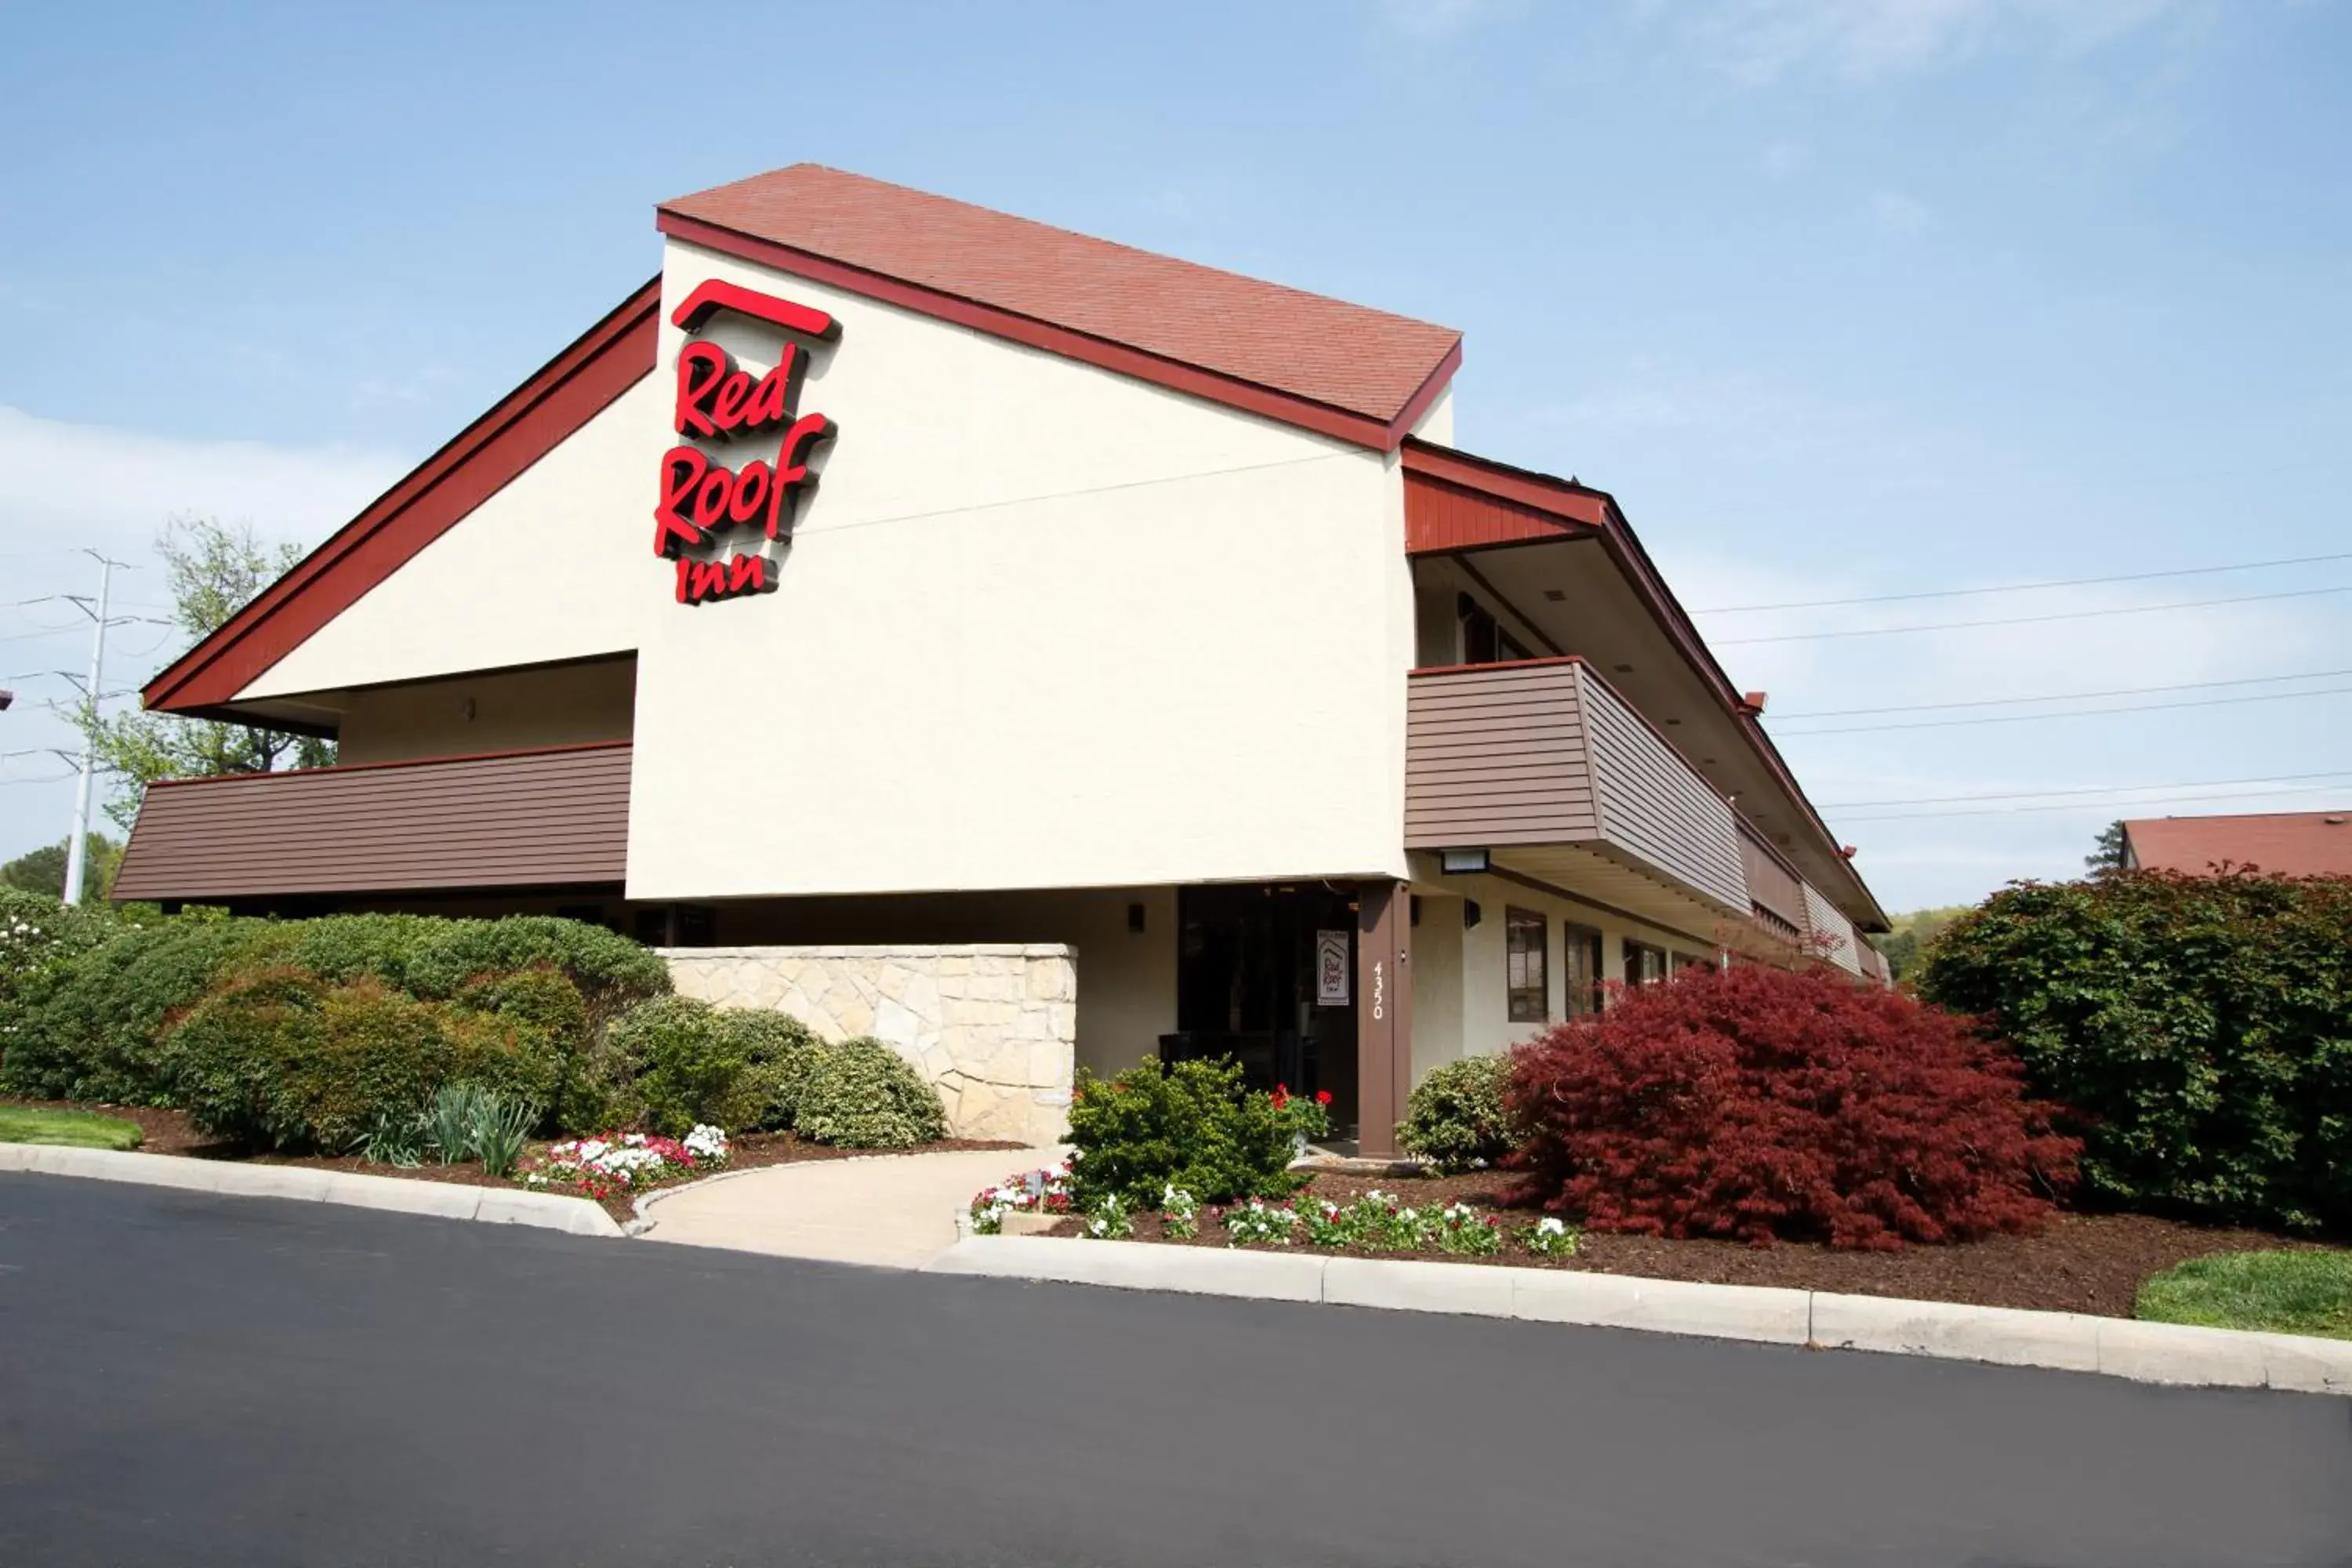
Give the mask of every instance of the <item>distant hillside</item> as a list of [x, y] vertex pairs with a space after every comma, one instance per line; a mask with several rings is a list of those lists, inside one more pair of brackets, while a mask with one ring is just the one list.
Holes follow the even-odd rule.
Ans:
[[1922, 948], [1956, 918], [1969, 911], [1969, 906], [1949, 906], [1915, 910], [1890, 916], [1891, 932], [1870, 939], [1887, 960], [1893, 979], [1901, 983], [1916, 966]]

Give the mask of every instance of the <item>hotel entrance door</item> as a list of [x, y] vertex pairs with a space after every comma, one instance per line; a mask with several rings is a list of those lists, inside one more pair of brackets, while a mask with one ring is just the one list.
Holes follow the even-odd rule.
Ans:
[[1160, 1039], [1163, 1061], [1229, 1056], [1241, 1063], [1252, 1088], [1286, 1087], [1294, 1093], [1330, 1092], [1333, 1132], [1345, 1137], [1357, 1117], [1356, 904], [1354, 894], [1316, 883], [1199, 887], [1180, 889], [1177, 1032]]

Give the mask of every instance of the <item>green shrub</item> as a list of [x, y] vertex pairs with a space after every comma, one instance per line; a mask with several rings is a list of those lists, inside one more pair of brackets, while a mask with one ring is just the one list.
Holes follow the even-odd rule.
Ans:
[[0, 1090], [34, 1097], [158, 1105], [173, 1104], [172, 1092], [159, 1067], [161, 1039], [171, 1022], [206, 995], [232, 971], [267, 965], [271, 951], [284, 942], [284, 928], [267, 921], [212, 916], [184, 916], [122, 927], [97, 946], [25, 977], [6, 1022], [11, 1030], [0, 1063]]
[[943, 1137], [946, 1115], [938, 1094], [901, 1056], [879, 1040], [861, 1037], [817, 1049], [801, 1087], [794, 1120], [795, 1131], [813, 1141], [853, 1148], [908, 1147]]
[[490, 1034], [530, 1040], [530, 1049], [507, 1052], [498, 1088], [543, 1105], [557, 1125], [582, 1130], [605, 1125], [625, 1100], [626, 1073], [604, 1043], [604, 1023], [623, 1006], [668, 989], [667, 969], [652, 952], [593, 925], [535, 916], [481, 921], [403, 915], [347, 915], [289, 922], [192, 914], [113, 924], [64, 961], [35, 964], [0, 993], [0, 1090], [34, 1096], [169, 1105], [175, 1091], [161, 1067], [162, 1040], [178, 1016], [236, 979], [280, 968], [331, 986], [371, 980], [395, 992], [486, 1017]]
[[1139, 1208], [1157, 1208], [1168, 1186], [1181, 1188], [1202, 1202], [1224, 1203], [1247, 1196], [1286, 1196], [1303, 1184], [1287, 1170], [1307, 1118], [1320, 1118], [1320, 1108], [1301, 1097], [1278, 1107], [1274, 1096], [1244, 1089], [1242, 1067], [1229, 1060], [1194, 1059], [1168, 1066], [1150, 1060], [1105, 1081], [1081, 1070], [1070, 1113], [1071, 1183], [1075, 1205], [1089, 1210], [1105, 1196], [1116, 1194]]
[[607, 1034], [615, 1070], [624, 1076], [614, 1099], [625, 1110], [620, 1121], [641, 1119], [650, 1130], [679, 1137], [699, 1121], [734, 1131], [791, 1125], [803, 1084], [824, 1049], [804, 1024], [769, 1009], [720, 1009], [696, 999], [668, 994], [642, 1002], [613, 1024]]
[[529, 1097], [545, 1109], [545, 1120], [560, 1130], [581, 1131], [600, 1130], [614, 1123], [616, 1108], [628, 1100], [627, 1066], [624, 1053], [609, 1043], [606, 1030], [594, 1025], [576, 984], [562, 971], [548, 963], [505, 973], [481, 976], [462, 986], [450, 1000], [460, 1010], [493, 1016], [531, 1040], [554, 1066], [554, 1076], [546, 1083], [527, 1085]]
[[240, 976], [199, 1003], [165, 1036], [162, 1068], [193, 1121], [215, 1135], [277, 1149], [343, 1152], [423, 1111], [446, 1084], [463, 1079], [518, 1102], [534, 1103], [532, 1087], [552, 1083], [559, 1071], [543, 1041], [487, 1016], [404, 995], [371, 976], [331, 985], [297, 968], [278, 967]]
[[1476, 1055], [1444, 1063], [1433, 1069], [1409, 1095], [1406, 1119], [1398, 1127], [1399, 1143], [1406, 1152], [1426, 1157], [1444, 1172], [1457, 1173], [1495, 1163], [1516, 1144], [1513, 1127], [1504, 1101], [1510, 1064], [1507, 1055]]
[[2116, 872], [2078, 883], [2011, 885], [1948, 927], [1930, 947], [1917, 983], [1923, 997], [1977, 1016], [2016, 1045], [2036, 1093], [2074, 1108], [2085, 1192], [2108, 1203], [2200, 1218], [2310, 1226], [2352, 1226], [2352, 880]]
[[[68, 906], [56, 898], [0, 885], [0, 1030], [5, 1027], [6, 1011], [21, 982], [39, 972], [68, 963], [114, 937], [123, 924], [104, 904]], [[0, 1049], [5, 1047], [5, 1035], [0, 1035]]]
[[747, 1061], [759, 1110], [747, 1127], [767, 1130], [793, 1127], [805, 1083], [825, 1054], [826, 1047], [806, 1025], [790, 1016], [769, 1009], [720, 1009], [719, 1024]]

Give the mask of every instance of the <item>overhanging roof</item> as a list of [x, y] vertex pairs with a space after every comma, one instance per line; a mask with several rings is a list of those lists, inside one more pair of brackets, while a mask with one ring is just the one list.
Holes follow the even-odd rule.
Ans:
[[813, 163], [801, 163], [662, 203], [656, 223], [665, 234], [772, 268], [1381, 450], [1392, 450], [1445, 386], [1461, 360], [1458, 331], [1125, 246]]
[[1455, 554], [1557, 542], [1596, 542], [1656, 626], [1795, 811], [1815, 845], [1804, 858], [1818, 883], [1840, 882], [1839, 901], [1851, 906], [1866, 930], [1887, 929], [1884, 911], [1803, 792], [1787, 763], [1655, 568], [1612, 495], [1580, 483], [1517, 468], [1413, 438], [1403, 443], [1408, 552], [1419, 555]]

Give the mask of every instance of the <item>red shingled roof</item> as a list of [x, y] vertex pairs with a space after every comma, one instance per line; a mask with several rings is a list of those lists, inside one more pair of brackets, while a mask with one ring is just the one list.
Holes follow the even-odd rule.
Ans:
[[[664, 203], [657, 222], [667, 234], [923, 310], [946, 300], [980, 307], [995, 321], [950, 318], [1068, 353], [1072, 345], [1005, 330], [1027, 322], [1329, 409], [1373, 426], [1390, 447], [1451, 377], [1462, 337], [1454, 330], [1180, 260], [815, 164], [801, 163]], [[1078, 351], [1075, 356], [1148, 377], [1150, 371]], [[1171, 381], [1194, 394], [1221, 396], [1213, 388]]]
[[2352, 810], [2324, 812], [2178, 817], [2126, 821], [2124, 826], [2136, 865], [2147, 869], [2168, 869], [2200, 876], [2219, 865], [2252, 866], [2266, 873], [2289, 876], [2352, 876]]

